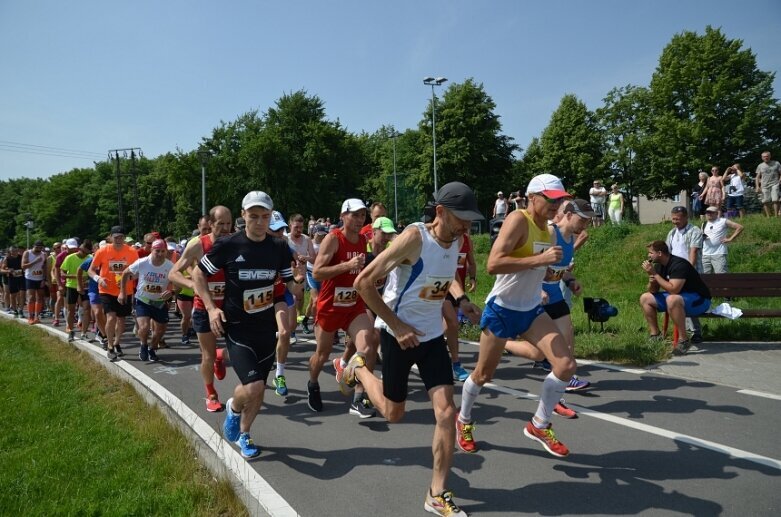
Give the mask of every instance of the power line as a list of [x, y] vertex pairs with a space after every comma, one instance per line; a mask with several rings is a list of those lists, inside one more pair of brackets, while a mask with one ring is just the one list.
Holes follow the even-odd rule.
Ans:
[[0, 151], [4, 151], [37, 155], [42, 156], [50, 156], [57, 157], [74, 158], [79, 159], [96, 161], [97, 156], [90, 156], [78, 155], [55, 153], [50, 153], [31, 150], [27, 150], [6, 148], [0, 143]]
[[93, 158], [105, 156], [102, 153], [80, 150], [31, 144], [4, 140], [0, 140], [0, 148], [11, 151], [16, 150], [33, 154], [44, 154], [66, 156], [81, 156]]

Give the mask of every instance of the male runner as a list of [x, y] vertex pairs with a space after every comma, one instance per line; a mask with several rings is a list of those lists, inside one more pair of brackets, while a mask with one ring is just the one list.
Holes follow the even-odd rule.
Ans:
[[26, 289], [28, 294], [28, 323], [33, 324], [40, 323], [40, 316], [44, 308], [44, 292], [49, 274], [46, 261], [46, 255], [43, 250], [44, 246], [43, 242], [39, 240], [35, 242], [32, 250], [27, 250], [22, 254], [21, 267], [24, 272]]
[[[303, 283], [303, 274], [295, 280], [291, 269], [292, 255], [286, 240], [266, 235], [273, 204], [267, 193], [254, 191], [247, 194], [242, 201], [242, 216], [246, 222], [245, 232], [237, 233], [216, 242], [214, 246], [199, 262], [192, 272], [196, 292], [202, 299], [208, 311], [210, 327], [215, 334], [224, 335], [234, 369], [241, 383], [234, 390], [233, 397], [226, 402], [226, 417], [223, 427], [223, 433], [226, 439], [237, 444], [243, 457], [252, 458], [260, 455], [260, 450], [252, 441], [249, 431], [262, 405], [268, 375], [273, 365], [276, 345], [276, 322], [273, 308], [275, 304], [274, 284], [278, 274], [290, 288], [296, 282]], [[225, 292], [223, 308], [217, 306], [208, 287], [207, 275], [213, 275], [221, 270], [225, 273]]]
[[124, 242], [124, 229], [118, 225], [111, 228], [111, 242], [97, 251], [94, 256], [89, 273], [90, 277], [98, 283], [101, 301], [106, 317], [107, 357], [111, 362], [124, 355], [120, 345], [120, 340], [125, 328], [125, 318], [133, 313], [131, 303], [121, 303], [118, 299], [120, 292], [120, 283], [124, 269], [137, 260], [137, 253], [135, 249]]
[[[122, 274], [121, 286], [118, 301], [124, 304], [127, 297], [127, 283], [130, 278], [138, 279], [135, 296], [135, 307], [140, 343], [139, 360], [157, 362], [156, 350], [167, 328], [169, 318], [167, 301], [174, 295], [168, 276], [174, 264], [166, 258], [167, 250], [166, 242], [160, 238], [152, 242], [151, 254], [137, 260], [126, 268]], [[150, 332], [150, 319], [157, 323], [153, 328], [151, 347], [147, 344]]]
[[[206, 392], [206, 407], [209, 412], [218, 412], [224, 409], [214, 386], [214, 377], [220, 380], [226, 376], [222, 349], [217, 349], [217, 335], [212, 332], [207, 313], [202, 297], [195, 295], [193, 301], [192, 324], [198, 339], [202, 355], [200, 369]], [[207, 220], [199, 220], [199, 228], [211, 228], [211, 233], [194, 238], [188, 243], [181, 257], [174, 265], [169, 274], [169, 278], [174, 285], [183, 288], [194, 289], [194, 281], [183, 274], [187, 272], [192, 273], [203, 256], [211, 250], [215, 242], [221, 237], [229, 235], [232, 229], [232, 213], [227, 207], [219, 205], [211, 208]], [[225, 287], [224, 274], [220, 269], [206, 279], [211, 294], [211, 298], [217, 306], [221, 306]]]
[[568, 350], [567, 344], [556, 325], [541, 305], [541, 286], [549, 266], [561, 262], [563, 255], [562, 247], [556, 245], [547, 227], [547, 222], [555, 216], [560, 204], [569, 196], [558, 177], [548, 174], [541, 174], [531, 179], [526, 192], [529, 202], [527, 209], [513, 211], [506, 217], [490, 253], [487, 264], [488, 273], [496, 276], [496, 282], [488, 296], [482, 318], [478, 364], [464, 384], [461, 407], [457, 422], [459, 447], [466, 452], [477, 452], [477, 445], [473, 438], [474, 426], [471, 415], [472, 407], [483, 385], [491, 379], [499, 363], [507, 341], [520, 335], [541, 350], [552, 365], [552, 370], [544, 380], [538, 408], [532, 420], [523, 428], [526, 436], [541, 443], [546, 450], [554, 456], [563, 457], [569, 454], [567, 447], [557, 439], [549, 421], [554, 409], [576, 369], [576, 364]]
[[68, 254], [64, 259], [60, 267], [61, 279], [64, 283], [67, 310], [66, 315], [66, 329], [69, 341], [73, 341], [75, 337], [75, 328], [77, 312], [77, 304], [83, 308], [80, 325], [81, 333], [80, 338], [86, 340], [90, 321], [90, 314], [88, 296], [79, 290], [78, 273], [81, 266], [91, 252], [92, 244], [90, 240], [85, 240], [80, 246], [76, 239], [67, 239], [66, 245], [69, 250], [75, 248], [75, 252]]
[[24, 281], [23, 272], [21, 265], [22, 259], [17, 246], [13, 245], [9, 247], [8, 253], [2, 263], [2, 271], [8, 275], [8, 284], [7, 288], [8, 294], [8, 313], [18, 317], [23, 317], [22, 311], [24, 300], [21, 294], [21, 285]]
[[[371, 323], [366, 313], [364, 302], [352, 285], [365, 264], [366, 241], [360, 233], [367, 211], [363, 201], [356, 199], [346, 199], [342, 205], [341, 214], [343, 226], [327, 235], [320, 246], [313, 271], [314, 279], [323, 282], [318, 297], [315, 336], [317, 345], [315, 353], [310, 357], [309, 364], [310, 379], [307, 385], [308, 405], [312, 411], [321, 412], [323, 408], [318, 377], [333, 348], [335, 334], [341, 328], [351, 337], [358, 351], [366, 356], [368, 369], [373, 369], [377, 347]], [[354, 397], [349, 412], [362, 418], [372, 417], [375, 412], [365, 400], [361, 387]]]
[[[413, 364], [417, 364], [421, 378], [431, 399], [436, 421], [432, 447], [434, 459], [432, 480], [425, 499], [424, 508], [431, 513], [450, 516], [467, 516], [453, 501], [453, 493], [445, 486], [452, 462], [456, 412], [453, 400], [453, 380], [451, 364], [442, 329], [442, 305], [448, 292], [453, 295], [466, 315], [476, 323], [479, 317], [479, 309], [469, 301], [460, 285], [454, 279], [462, 237], [470, 227], [472, 220], [481, 218], [474, 193], [463, 183], [454, 182], [444, 185], [435, 195], [435, 215], [431, 224], [412, 223], [356, 279], [355, 286], [370, 309], [377, 314], [376, 327], [380, 329], [382, 353], [382, 380], [378, 379], [365, 365], [366, 358], [360, 352], [352, 357], [342, 376], [342, 386], [352, 386], [357, 381], [363, 386], [378, 410], [390, 422], [400, 421], [405, 411], [409, 374]], [[376, 291], [376, 281], [388, 275], [383, 297]]]

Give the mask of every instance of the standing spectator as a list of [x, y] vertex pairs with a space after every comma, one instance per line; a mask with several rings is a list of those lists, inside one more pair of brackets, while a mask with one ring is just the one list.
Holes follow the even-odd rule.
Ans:
[[[666, 243], [671, 254], [686, 260], [699, 272], [702, 272], [702, 258], [701, 254], [703, 238], [701, 229], [689, 223], [687, 207], [677, 206], [671, 210], [671, 221], [674, 226], [666, 236]], [[702, 342], [701, 324], [697, 317], [686, 318], [686, 330], [692, 332], [692, 343], [698, 343]]]
[[[743, 226], [724, 217], [719, 217], [719, 209], [715, 206], [711, 206], [706, 209], [706, 222], [703, 226], [703, 238], [702, 259], [703, 273], [714, 273], [719, 274], [728, 272], [727, 259], [727, 249], [726, 244], [732, 242], [743, 230]], [[727, 228], [734, 230], [731, 235], [727, 238]]]
[[744, 183], [745, 173], [741, 170], [741, 164], [737, 163], [726, 169], [724, 180], [726, 187], [727, 198], [726, 208], [728, 217], [737, 210], [738, 215], [742, 218], [745, 214], [745, 210], [743, 206], [744, 196]]
[[508, 203], [504, 196], [502, 190], [497, 193], [497, 198], [494, 205], [492, 216], [493, 219], [499, 218], [503, 218], [507, 215], [508, 207]]
[[[771, 159], [771, 154], [768, 150], [761, 154], [762, 162], [758, 166], [756, 170], [755, 187], [755, 192], [760, 193], [765, 215], [768, 217], [779, 215], [779, 176], [781, 173], [781, 164], [777, 161]], [[771, 210], [771, 202], [772, 204], [772, 213]]]
[[704, 219], [704, 214], [706, 206], [702, 201], [700, 197], [707, 183], [708, 177], [704, 171], [700, 170], [698, 174], [698, 183], [693, 186], [691, 194], [692, 202], [691, 210], [693, 215], [698, 215], [700, 219]]
[[595, 215], [592, 219], [592, 223], [595, 227], [603, 225], [605, 214], [606, 201], [608, 195], [607, 191], [602, 184], [600, 180], [595, 180], [592, 187], [589, 192], [590, 202], [595, 213]]
[[610, 219], [613, 224], [621, 224], [624, 208], [624, 199], [623, 195], [619, 190], [618, 184], [613, 184], [611, 187], [611, 192], [609, 196], [609, 201], [608, 212]]
[[706, 206], [716, 206], [720, 208], [722, 206], [724, 199], [724, 192], [720, 170], [718, 166], [713, 166], [711, 169], [711, 176], [708, 180], [703, 190], [700, 195], [700, 199], [704, 204]]

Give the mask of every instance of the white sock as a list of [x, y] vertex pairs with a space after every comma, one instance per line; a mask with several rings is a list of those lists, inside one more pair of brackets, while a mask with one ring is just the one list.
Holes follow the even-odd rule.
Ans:
[[283, 363], [277, 362], [276, 371], [276, 377], [284, 375], [285, 369], [285, 363]]
[[468, 423], [472, 421], [471, 415], [471, 411], [474, 403], [481, 390], [482, 387], [474, 383], [470, 375], [464, 383], [462, 390], [462, 399], [459, 420], [463, 423]]
[[561, 399], [568, 381], [563, 381], [558, 378], [551, 371], [545, 378], [543, 384], [540, 399], [537, 410], [532, 421], [535, 426], [541, 429], [547, 427], [554, 408], [556, 404]]

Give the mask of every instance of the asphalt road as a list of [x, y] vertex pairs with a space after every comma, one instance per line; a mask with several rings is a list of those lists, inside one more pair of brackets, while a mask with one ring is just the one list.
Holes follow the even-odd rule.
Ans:
[[[626, 369], [583, 361], [577, 373], [594, 385], [587, 393], [567, 395], [567, 403], [581, 414], [571, 421], [557, 416], [553, 422], [558, 436], [571, 450], [569, 458], [557, 459], [523, 435], [522, 428], [534, 413], [544, 373], [523, 360], [505, 356], [492, 384], [484, 388], [473, 411], [481, 450], [475, 454], [456, 453], [449, 484], [461, 506], [473, 516], [560, 515], [778, 515], [781, 510], [781, 448], [776, 440], [781, 423], [781, 343], [751, 344], [705, 343], [688, 355], [648, 369]], [[319, 378], [326, 410], [315, 414], [306, 405], [307, 360], [314, 348], [312, 339], [299, 333], [298, 343], [293, 345], [287, 365], [288, 397], [279, 397], [269, 387], [262, 410], [252, 429], [253, 439], [264, 449], [260, 457], [248, 463], [295, 512], [304, 516], [371, 515], [376, 517], [424, 515], [423, 500], [431, 477], [433, 417], [428, 398], [417, 376], [412, 374], [406, 416], [401, 423], [388, 424], [380, 417], [362, 420], [348, 414], [349, 401], [340, 394], [329, 364]], [[205, 411], [203, 386], [197, 371], [200, 357], [196, 339], [190, 347], [178, 345], [178, 320], [173, 318], [166, 340], [174, 345], [159, 352], [159, 363], [141, 363], [136, 338], [125, 334], [125, 363], [147, 374], [190, 408], [213, 429], [220, 430], [224, 415]], [[238, 381], [229, 367], [228, 376], [215, 384], [224, 402]], [[475, 363], [477, 347], [464, 342], [461, 358], [467, 368]], [[260, 515], [267, 512], [260, 505], [249, 510]], [[458, 382], [455, 401], [461, 400]]]

